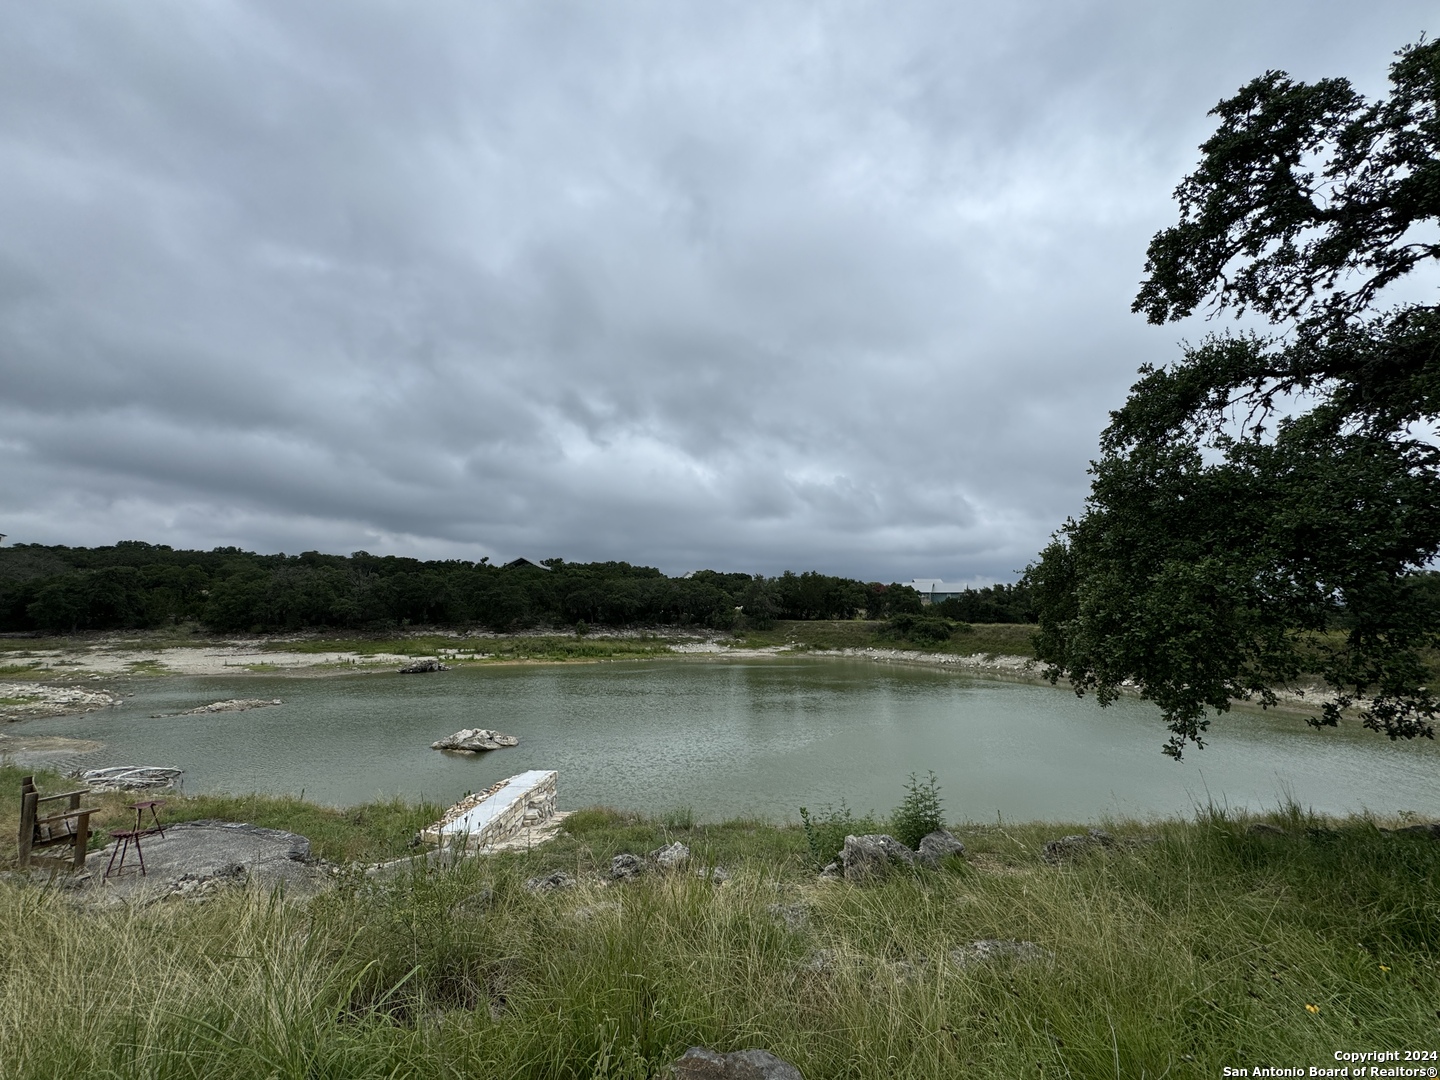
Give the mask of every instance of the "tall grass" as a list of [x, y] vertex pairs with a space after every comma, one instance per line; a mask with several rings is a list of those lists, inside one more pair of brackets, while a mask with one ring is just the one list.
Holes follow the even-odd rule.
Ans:
[[[1039, 858], [1044, 840], [1075, 826], [958, 826], [972, 857], [956, 871], [903, 874], [873, 885], [816, 884], [800, 830], [748, 822], [686, 827], [596, 809], [573, 816], [555, 846], [372, 882], [357, 874], [305, 904], [238, 890], [202, 904], [173, 901], [136, 909], [90, 910], [50, 887], [0, 884], [0, 1034], [5, 1076], [208, 1077], [636, 1077], [653, 1075], [692, 1043], [727, 1049], [761, 1045], [798, 1065], [807, 1077], [1215, 1077], [1225, 1065], [1327, 1065], [1334, 1049], [1408, 1047], [1436, 1032], [1440, 979], [1440, 844], [1422, 835], [1384, 835], [1371, 820], [1319, 821], [1292, 810], [1274, 817], [1287, 836], [1250, 835], [1243, 820], [1208, 810], [1192, 822], [1110, 826], [1120, 842], [1054, 868]], [[602, 873], [616, 850], [644, 851], [677, 837], [692, 846], [695, 865], [730, 869], [725, 885], [687, 872], [604, 886]], [[987, 938], [1036, 941], [1052, 958], [955, 966], [950, 951]], [[570, 891], [534, 892], [523, 885], [531, 874], [564, 867], [583, 883]]]

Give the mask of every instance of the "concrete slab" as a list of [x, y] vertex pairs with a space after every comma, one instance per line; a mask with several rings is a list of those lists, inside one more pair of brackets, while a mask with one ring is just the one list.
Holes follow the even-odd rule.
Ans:
[[85, 872], [75, 884], [95, 900], [155, 899], [170, 895], [201, 896], [223, 885], [253, 883], [268, 889], [284, 887], [287, 892], [307, 895], [316, 892], [332, 880], [329, 871], [312, 863], [309, 840], [297, 834], [243, 823], [215, 821], [197, 821], [166, 825], [164, 836], [150, 835], [141, 840], [146, 872], [143, 876], [132, 845], [121, 873], [103, 877], [115, 845], [89, 855]]
[[552, 770], [530, 770], [513, 776], [456, 804], [434, 825], [422, 831], [422, 839], [445, 846], [463, 843], [469, 849], [490, 850], [548, 822], [554, 815], [558, 773]]

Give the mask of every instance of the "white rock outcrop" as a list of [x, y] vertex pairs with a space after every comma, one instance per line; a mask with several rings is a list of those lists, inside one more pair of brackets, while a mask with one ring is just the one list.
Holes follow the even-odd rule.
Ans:
[[516, 737], [488, 729], [463, 729], [445, 738], [434, 742], [430, 746], [435, 749], [468, 752], [478, 752], [494, 750], [519, 745]]

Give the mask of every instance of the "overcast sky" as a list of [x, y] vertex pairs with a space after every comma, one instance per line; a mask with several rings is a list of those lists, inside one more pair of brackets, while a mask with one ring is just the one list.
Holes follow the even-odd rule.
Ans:
[[1437, 29], [1433, 2], [1366, 2], [752, 3], [322, 3], [149, 0], [122, 4], [4, 2], [0, 44], [0, 528], [9, 541], [94, 545], [135, 538], [179, 546], [506, 558], [627, 559], [669, 571], [820, 569], [870, 579], [1011, 580], [1083, 500], [1098, 434], [1143, 362], [1167, 362], [1204, 324], [1151, 327], [1129, 312], [1150, 235], [1175, 219], [1171, 194], [1214, 125], [1206, 111], [1269, 67], [1309, 80], [1338, 74], [1381, 94], [1393, 50]]

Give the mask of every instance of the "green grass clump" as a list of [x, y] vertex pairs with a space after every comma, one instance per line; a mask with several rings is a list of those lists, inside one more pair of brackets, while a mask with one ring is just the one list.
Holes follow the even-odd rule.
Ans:
[[614, 659], [638, 659], [673, 655], [669, 647], [670, 639], [653, 635], [635, 637], [547, 636], [517, 636], [492, 639], [485, 642], [484, 649], [493, 660], [529, 660], [552, 661]]
[[42, 673], [44, 665], [42, 661], [37, 660], [22, 664], [10, 664], [0, 665], [0, 676], [10, 677], [17, 676], [34, 676]]
[[800, 820], [811, 862], [817, 867], [823, 867], [839, 858], [846, 835], [860, 835], [881, 832], [884, 826], [870, 815], [857, 817], [843, 798], [838, 808], [826, 805], [812, 815], [807, 806], [799, 809]]
[[[304, 902], [237, 889], [202, 904], [178, 901], [112, 909], [77, 906], [64, 890], [0, 880], [0, 1038], [7, 1077], [655, 1077], [688, 1046], [768, 1048], [812, 1078], [1217, 1077], [1227, 1065], [1331, 1065], [1336, 1048], [1410, 1047], [1435, 1034], [1440, 973], [1440, 843], [1425, 834], [1384, 833], [1372, 819], [1324, 820], [1288, 808], [1268, 818], [1284, 835], [1251, 834], [1246, 818], [1208, 810], [1192, 821], [1106, 824], [1114, 838], [1054, 867], [1041, 858], [1046, 839], [1085, 830], [1076, 824], [956, 825], [970, 856], [950, 869], [897, 874], [872, 884], [817, 883], [803, 829], [743, 821], [707, 826], [596, 808], [571, 815], [561, 836], [545, 847], [376, 879], [346, 874], [334, 890]], [[693, 850], [690, 868], [607, 885], [609, 858], [623, 850], [641, 854], [678, 838]], [[983, 938], [1034, 942], [1041, 951], [1032, 961], [957, 964], [951, 956]], [[577, 877], [578, 887], [536, 893], [525, 880], [559, 868]], [[374, 807], [372, 815], [404, 815], [399, 804]], [[718, 886], [709, 872], [719, 865], [730, 877]]]

